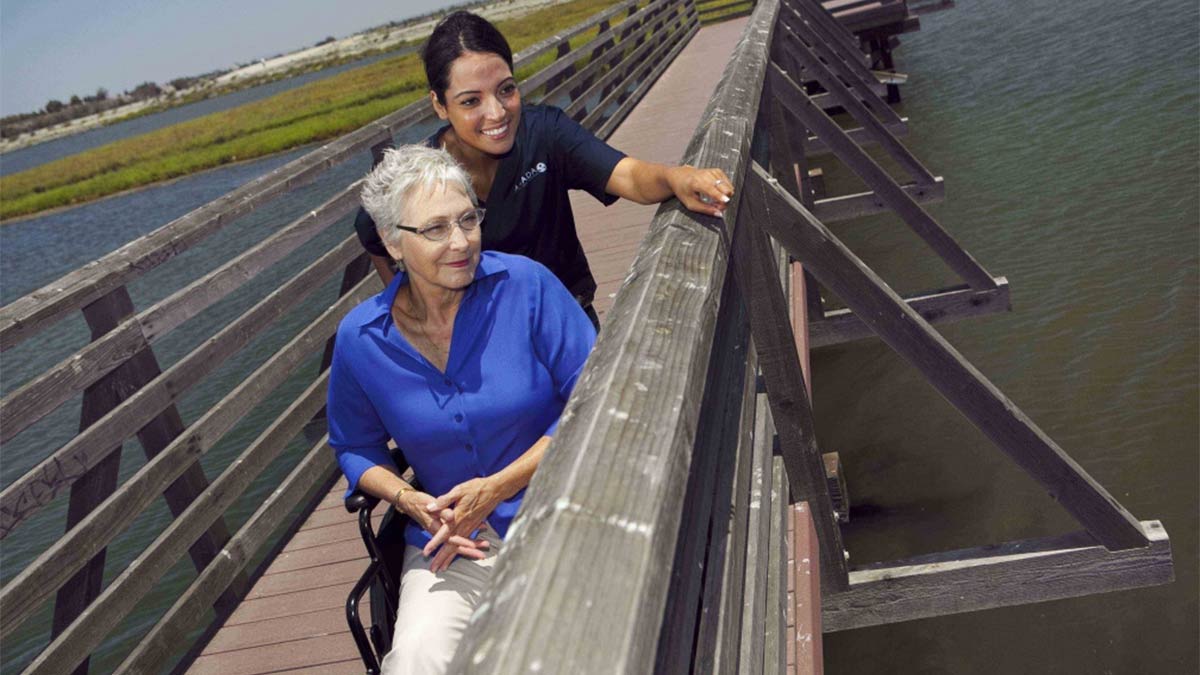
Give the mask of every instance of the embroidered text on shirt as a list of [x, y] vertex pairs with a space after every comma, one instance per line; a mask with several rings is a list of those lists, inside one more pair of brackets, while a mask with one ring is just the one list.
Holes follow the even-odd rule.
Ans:
[[544, 174], [547, 170], [547, 165], [543, 162], [538, 162], [533, 168], [525, 172], [519, 179], [512, 192], [517, 192], [524, 188], [531, 180], [539, 175]]

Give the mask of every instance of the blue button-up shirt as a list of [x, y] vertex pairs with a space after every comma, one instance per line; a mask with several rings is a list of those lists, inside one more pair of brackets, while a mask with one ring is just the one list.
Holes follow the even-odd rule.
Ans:
[[[393, 466], [386, 447], [389, 438], [394, 439], [426, 491], [436, 496], [467, 480], [497, 473], [529, 449], [541, 436], [553, 434], [560, 415], [596, 337], [589, 319], [559, 280], [544, 266], [525, 257], [483, 251], [473, 281], [467, 288], [455, 318], [446, 372], [439, 371], [409, 343], [392, 321], [390, 309], [401, 285], [407, 283], [407, 275], [401, 272], [383, 292], [354, 308], [339, 324], [330, 375], [328, 397], [329, 441], [353, 492], [361, 475], [372, 466]], [[488, 523], [503, 537], [521, 502], [525, 490], [500, 504], [487, 519]], [[431, 538], [421, 527], [410, 523], [405, 535], [407, 543], [422, 548]]]

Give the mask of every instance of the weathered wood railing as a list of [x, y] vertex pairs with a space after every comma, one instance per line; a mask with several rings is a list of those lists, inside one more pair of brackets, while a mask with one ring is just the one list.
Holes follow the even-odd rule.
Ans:
[[[33, 515], [67, 492], [70, 502], [65, 532], [0, 589], [0, 636], [6, 640], [57, 593], [50, 644], [29, 664], [28, 673], [86, 672], [88, 658], [189, 549], [199, 575], [122, 663], [118, 672], [158, 672], [186, 649], [186, 636], [214, 607], [221, 621], [245, 592], [248, 566], [272, 541], [288, 514], [334, 476], [332, 454], [323, 439], [313, 443], [295, 468], [231, 537], [224, 515], [322, 409], [326, 379], [320, 374], [210, 483], [197, 461], [325, 344], [344, 313], [379, 287], [345, 218], [357, 207], [358, 182], [352, 183], [315, 208], [164, 299], [138, 312], [126, 285], [213, 236], [241, 216], [266, 207], [335, 166], [370, 149], [377, 155], [402, 131], [433, 117], [424, 99], [323, 146], [0, 309], [0, 350], [6, 351], [45, 332], [81, 310], [92, 332], [92, 342], [17, 388], [0, 401], [0, 439], [7, 444], [80, 393], [84, 401], [79, 433], [0, 491], [0, 539], [8, 537]], [[541, 41], [515, 56], [518, 72], [551, 51], [557, 60], [521, 81], [525, 100], [555, 102], [603, 138], [610, 134], [699, 27], [692, 0], [624, 0], [567, 31]], [[348, 236], [227, 325], [209, 327], [200, 345], [171, 364], [160, 364], [153, 351], [155, 342], [335, 226]], [[194, 421], [185, 421], [177, 408], [180, 399], [298, 305], [331, 301], [326, 310]], [[106, 550], [161, 494], [166, 497], [175, 519], [106, 586], [101, 585]], [[136, 434], [147, 456], [147, 463], [118, 486], [121, 445]], [[341, 273], [341, 297], [322, 300], [311, 296]]]
[[[782, 502], [807, 502], [817, 537], [824, 629], [832, 630], [1164, 583], [1172, 578], [1170, 545], [1160, 523], [1138, 521], [929, 325], [1008, 308], [1007, 282], [986, 272], [917, 201], [940, 197], [940, 181], [908, 152], [888, 127], [895, 114], [881, 102], [859, 42], [813, 0], [760, 0], [682, 160], [724, 169], [738, 190], [723, 220], [693, 214], [670, 202], [658, 210], [563, 417], [551, 451], [535, 477], [495, 569], [494, 582], [456, 654], [452, 672], [778, 672], [779, 595], [780, 556], [769, 553]], [[1085, 527], [1085, 531], [1052, 540], [1014, 542], [855, 569], [848, 566], [833, 511], [782, 278], [804, 279], [791, 289], [823, 345], [876, 335], [904, 357]], [[850, 251], [813, 212], [838, 203], [815, 193], [808, 171], [815, 148], [829, 152], [867, 183], [872, 192], [832, 198], [855, 203], [840, 217], [892, 211], [967, 283], [959, 288], [902, 298]], [[860, 148], [879, 143], [913, 180], [902, 186]], [[851, 115], [862, 126], [852, 134], [828, 117], [834, 107]], [[816, 285], [844, 301], [847, 311], [826, 311]], [[785, 275], [776, 245], [802, 264], [804, 271]], [[899, 2], [874, 3], [890, 13]]]

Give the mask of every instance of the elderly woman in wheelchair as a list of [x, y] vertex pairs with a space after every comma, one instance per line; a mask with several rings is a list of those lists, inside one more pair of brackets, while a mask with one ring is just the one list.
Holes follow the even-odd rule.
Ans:
[[[385, 500], [407, 519], [395, 637], [381, 667], [385, 673], [443, 673], [490, 576], [491, 566], [595, 339], [593, 324], [561, 282], [542, 265], [523, 257], [481, 250], [482, 209], [478, 207], [469, 175], [444, 150], [409, 145], [389, 151], [366, 179], [361, 198], [390, 254], [403, 268], [384, 291], [353, 309], [339, 325], [330, 374], [328, 401], [329, 438], [350, 489]], [[392, 438], [423, 489], [403, 480], [387, 449]]]

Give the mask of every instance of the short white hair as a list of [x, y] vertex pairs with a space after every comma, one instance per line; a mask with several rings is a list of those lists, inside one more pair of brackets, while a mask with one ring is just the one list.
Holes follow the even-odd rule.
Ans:
[[408, 198], [422, 189], [437, 186], [459, 186], [474, 204], [478, 204], [470, 178], [464, 168], [446, 151], [421, 145], [406, 145], [386, 150], [381, 160], [366, 177], [360, 196], [363, 207], [375, 222], [378, 233], [385, 243], [394, 243], [403, 232], [395, 227], [402, 224], [402, 213]]

